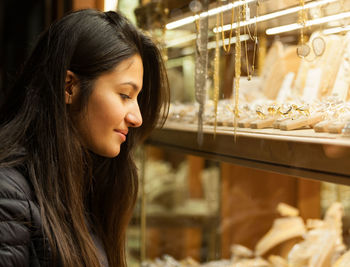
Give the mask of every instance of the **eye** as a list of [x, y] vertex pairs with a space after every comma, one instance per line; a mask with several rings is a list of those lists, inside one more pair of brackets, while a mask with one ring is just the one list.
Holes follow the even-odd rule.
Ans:
[[130, 99], [130, 96], [129, 96], [125, 94], [120, 93], [121, 98], [124, 99]]

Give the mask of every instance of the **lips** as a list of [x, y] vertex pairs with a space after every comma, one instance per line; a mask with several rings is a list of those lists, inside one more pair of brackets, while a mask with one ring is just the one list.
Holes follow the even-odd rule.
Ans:
[[115, 130], [115, 131], [120, 133], [126, 136], [128, 134], [128, 130], [127, 129], [125, 130]]
[[126, 135], [128, 134], [128, 130], [114, 130], [117, 134], [118, 132], [118, 135], [122, 138], [123, 142], [126, 140]]

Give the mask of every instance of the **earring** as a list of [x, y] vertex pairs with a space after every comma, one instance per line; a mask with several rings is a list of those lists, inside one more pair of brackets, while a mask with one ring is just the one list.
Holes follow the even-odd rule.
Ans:
[[68, 94], [68, 104], [71, 104], [72, 102], [72, 94]]

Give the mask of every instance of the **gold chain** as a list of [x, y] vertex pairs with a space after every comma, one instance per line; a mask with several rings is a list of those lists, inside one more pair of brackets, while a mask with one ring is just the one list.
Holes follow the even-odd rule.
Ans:
[[[260, 5], [259, 0], [257, 0], [256, 7], [256, 13], [254, 31], [253, 35], [252, 35], [250, 30], [249, 25], [246, 25], [246, 29], [247, 29], [250, 40], [251, 40], [254, 42], [253, 57], [251, 68], [252, 69], [249, 76], [248, 65], [247, 67], [247, 71], [248, 79], [249, 81], [254, 74], [255, 72], [255, 64], [256, 54], [258, 43], [258, 39], [257, 34], [258, 36], [258, 31], [257, 20], [259, 16], [259, 9]], [[247, 52], [246, 54], [247, 62], [248, 62]], [[245, 11], [244, 14], [246, 14]], [[246, 32], [245, 33], [246, 35]], [[245, 44], [246, 46], [246, 43]]]
[[200, 23], [199, 25], [200, 21], [199, 23], [200, 18], [198, 14], [196, 14], [195, 21], [196, 33], [199, 33], [200, 29]]
[[304, 5], [305, 3], [305, 1], [303, 0], [299, 0], [299, 3], [301, 7], [301, 10], [299, 12], [299, 22], [302, 26], [300, 30], [300, 42], [302, 46], [305, 42], [304, 41], [304, 32], [306, 24], [307, 18], [307, 16]]
[[[224, 24], [223, 17], [223, 11], [220, 12], [221, 16], [221, 28], [222, 40], [222, 44], [223, 48], [226, 53], [229, 53], [231, 49], [231, 41], [233, 30], [232, 24], [234, 23], [234, 10], [233, 3], [234, 1], [232, 0], [231, 18], [231, 27], [229, 35], [229, 41], [228, 46], [226, 46], [225, 41], [225, 35], [223, 29]], [[218, 27], [217, 28], [218, 30]]]
[[[247, 41], [246, 39], [244, 40], [245, 50], [246, 65], [246, 69], [248, 80], [252, 79], [251, 78], [251, 76], [249, 68], [249, 63], [248, 52]], [[243, 6], [242, 19], [244, 21], [251, 18], [247, 18], [247, 4], [244, 4]], [[248, 25], [247, 25], [245, 26], [244, 27], [244, 34], [246, 37], [247, 33], [247, 29]]]
[[257, 19], [259, 15], [259, 0], [258, 0], [257, 7], [257, 13], [255, 21], [254, 38], [254, 47], [253, 56], [252, 71], [252, 75], [254, 75], [255, 71], [255, 64], [256, 52], [258, 44], [258, 34], [257, 23]]
[[195, 23], [196, 33], [197, 37], [198, 37], [200, 29], [200, 18], [198, 14], [196, 14], [195, 17]]
[[235, 80], [234, 93], [235, 91], [234, 100], [234, 135], [236, 141], [236, 139], [237, 119], [239, 114], [238, 104], [239, 96], [240, 78], [241, 70], [241, 51], [240, 30], [241, 10], [240, 6], [238, 8], [237, 27], [235, 33], [236, 31], [235, 60]]
[[196, 35], [196, 39], [195, 46], [198, 53], [198, 54], [202, 54], [201, 53], [198, 42], [199, 42], [200, 34], [199, 36], [200, 30], [200, 18], [199, 13], [196, 13], [195, 16], [195, 23]]
[[[216, 45], [214, 63], [214, 117], [214, 140], [216, 136], [217, 118], [217, 109], [218, 105], [219, 89], [219, 59], [220, 55], [219, 44], [219, 32], [217, 31], [215, 36], [216, 38]], [[218, 29], [219, 21], [219, 14], [217, 14], [216, 17], [216, 26]]]

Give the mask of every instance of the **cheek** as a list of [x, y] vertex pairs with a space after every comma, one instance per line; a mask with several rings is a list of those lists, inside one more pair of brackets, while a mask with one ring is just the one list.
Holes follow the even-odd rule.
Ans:
[[98, 125], [108, 127], [117, 127], [120, 122], [123, 118], [123, 115], [121, 107], [121, 103], [118, 99], [118, 96], [114, 95], [108, 96], [110, 95], [105, 95], [96, 97], [89, 103], [88, 110], [88, 116], [93, 122], [91, 126]]
[[122, 103], [121, 102], [116, 95], [112, 96], [105, 95], [103, 96], [92, 96], [89, 101], [86, 112], [79, 122], [79, 130], [82, 136], [84, 143], [93, 151], [102, 149], [105, 143], [111, 142], [111, 138], [114, 138], [115, 134], [113, 130], [117, 128], [122, 122], [124, 117], [122, 108], [121, 107]]

